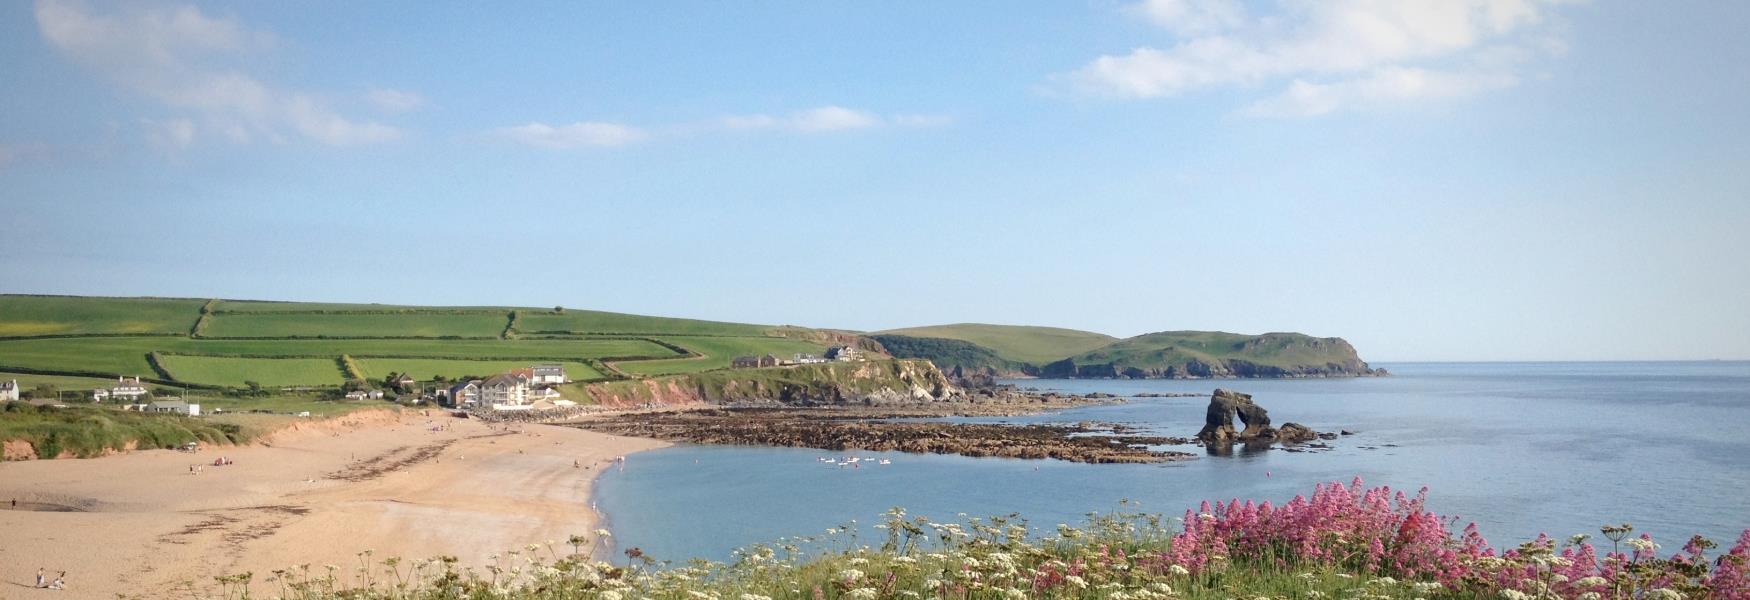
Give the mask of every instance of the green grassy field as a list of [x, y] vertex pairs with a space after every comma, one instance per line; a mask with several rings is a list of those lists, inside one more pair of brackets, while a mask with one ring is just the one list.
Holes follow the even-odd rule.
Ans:
[[238, 337], [313, 337], [317, 336], [340, 337], [459, 337], [496, 338], [503, 332], [507, 321], [507, 314], [283, 314], [262, 313], [258, 314], [219, 314], [211, 316], [202, 335], [211, 338]]
[[30, 336], [109, 333], [157, 333], [188, 334], [198, 316], [203, 300], [140, 298], [108, 298], [0, 295], [0, 336]]
[[203, 413], [209, 415], [229, 413], [240, 416], [252, 410], [263, 410], [282, 415], [308, 411], [314, 416], [333, 416], [368, 408], [384, 408], [394, 406], [383, 402], [352, 402], [321, 399], [312, 395], [279, 395], [260, 398], [237, 398], [191, 394], [187, 401], [201, 404]]
[[[534, 361], [496, 360], [463, 360], [384, 358], [360, 358], [355, 360], [370, 379], [379, 380], [391, 373], [406, 373], [421, 381], [430, 380], [436, 374], [451, 379], [467, 376], [487, 377], [513, 369], [530, 367]], [[561, 362], [567, 375], [571, 380], [587, 380], [600, 379], [604, 377], [599, 371], [587, 364], [576, 362]]]
[[0, 372], [0, 381], [16, 380], [23, 391], [28, 391], [41, 384], [53, 385], [62, 391], [87, 391], [101, 387], [109, 387], [116, 383], [114, 379], [106, 378], [80, 377]]
[[221, 312], [260, 312], [264, 313], [279, 312], [336, 311], [387, 311], [410, 310], [417, 311], [430, 310], [453, 311], [486, 311], [504, 313], [514, 307], [441, 307], [375, 304], [345, 303], [325, 303], [231, 300], [226, 300], [218, 303], [214, 310]]
[[[613, 358], [628, 373], [647, 375], [693, 372], [727, 367], [735, 356], [771, 353], [785, 357], [799, 352], [822, 353], [822, 342], [804, 340], [816, 331], [788, 329], [794, 337], [777, 337], [769, 326], [634, 315], [582, 310], [520, 309], [515, 338], [501, 340], [511, 307], [419, 307], [367, 304], [216, 301], [200, 328], [200, 338], [188, 337], [208, 300], [0, 296], [0, 338], [0, 362], [0, 368], [159, 377], [147, 357], [158, 352], [164, 368], [177, 381], [190, 384], [237, 386], [252, 380], [266, 387], [339, 384], [343, 374], [328, 364], [343, 354], [351, 356], [375, 376], [407, 370], [417, 377], [481, 375], [539, 362], [563, 362], [574, 379], [589, 380], [615, 377], [592, 368], [586, 361]], [[590, 337], [588, 332], [645, 335], [704, 355], [698, 360], [674, 360], [687, 354], [648, 340]], [[91, 387], [97, 382], [74, 380], [68, 386]], [[157, 333], [153, 336], [119, 334]]]
[[733, 359], [738, 356], [771, 354], [786, 359], [797, 353], [809, 353], [818, 355], [825, 351], [825, 346], [811, 342], [781, 338], [755, 337], [706, 337], [664, 336], [664, 340], [677, 344], [704, 355], [702, 358], [623, 362], [616, 363], [616, 367], [630, 374], [645, 375], [659, 375], [696, 372], [729, 367]]
[[553, 313], [550, 309], [522, 311], [517, 329], [524, 333], [547, 332], [679, 334], [712, 335], [759, 336], [770, 328], [766, 326], [687, 319], [656, 317], [594, 311], [568, 309], [562, 313]]
[[255, 381], [264, 387], [340, 385], [345, 379], [335, 359], [299, 358], [240, 358], [184, 355], [162, 355], [162, 364], [177, 381], [200, 384], [242, 387], [246, 381]]
[[145, 355], [154, 351], [190, 354], [236, 354], [258, 356], [338, 357], [342, 353], [357, 357], [397, 356], [511, 359], [523, 360], [596, 358], [614, 356], [676, 356], [672, 350], [645, 340], [604, 339], [521, 340], [196, 340], [185, 338], [118, 337], [114, 338], [61, 338], [0, 341], [0, 366], [82, 371], [151, 376], [152, 372]]
[[1119, 340], [1105, 334], [1060, 328], [963, 323], [959, 324], [907, 328], [883, 331], [877, 333], [929, 338], [941, 338], [963, 340], [989, 349], [1005, 359], [1040, 365], [1099, 348]]

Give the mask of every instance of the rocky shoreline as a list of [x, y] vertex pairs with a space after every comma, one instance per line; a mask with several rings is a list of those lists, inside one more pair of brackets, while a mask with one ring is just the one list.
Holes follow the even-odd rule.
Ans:
[[891, 420], [899, 418], [943, 416], [940, 411], [904, 410], [745, 408], [721, 408], [681, 412], [605, 415], [567, 424], [574, 427], [610, 434], [703, 444], [754, 445], [813, 448], [837, 451], [855, 450], [945, 454], [968, 456], [1037, 459], [1047, 458], [1084, 463], [1157, 463], [1194, 458], [1193, 453], [1156, 450], [1150, 446], [1195, 444], [1195, 439], [1128, 435], [1123, 427], [1082, 422], [1075, 425], [1021, 425], [975, 424]]

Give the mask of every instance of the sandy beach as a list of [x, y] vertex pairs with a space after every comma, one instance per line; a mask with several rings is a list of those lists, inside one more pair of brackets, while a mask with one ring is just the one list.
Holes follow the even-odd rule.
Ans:
[[[666, 445], [658, 441], [601, 434], [571, 428], [535, 425], [498, 426], [445, 416], [373, 411], [296, 425], [253, 446], [212, 448], [197, 453], [157, 450], [86, 460], [52, 460], [0, 463], [0, 598], [85, 598], [203, 596], [215, 590], [213, 576], [248, 571], [255, 573], [257, 593], [272, 589], [262, 582], [272, 570], [298, 564], [354, 566], [356, 552], [373, 549], [377, 558], [451, 556], [477, 566], [491, 553], [595, 531], [597, 519], [589, 500], [592, 480], [604, 468], [617, 468], [615, 458]], [[59, 571], [67, 571], [66, 591], [32, 589], [35, 572], [41, 566], [52, 580]], [[222, 455], [234, 464], [213, 466]]]

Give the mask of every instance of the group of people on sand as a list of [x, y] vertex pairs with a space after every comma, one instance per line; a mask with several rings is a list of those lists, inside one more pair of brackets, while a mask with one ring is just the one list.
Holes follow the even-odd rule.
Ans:
[[66, 571], [60, 571], [52, 581], [48, 581], [45, 576], [46, 572], [44, 568], [39, 568], [36, 573], [35, 580], [35, 587], [40, 589], [65, 590], [65, 581]]

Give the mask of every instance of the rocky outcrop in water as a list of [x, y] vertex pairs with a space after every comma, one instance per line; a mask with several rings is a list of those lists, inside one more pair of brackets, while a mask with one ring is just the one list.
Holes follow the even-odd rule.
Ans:
[[[1286, 423], [1280, 429], [1272, 427], [1268, 411], [1252, 401], [1251, 395], [1224, 389], [1215, 389], [1206, 413], [1206, 423], [1196, 436], [1197, 440], [1211, 446], [1232, 444], [1236, 442], [1251, 443], [1267, 443], [1273, 441], [1288, 443], [1298, 443], [1319, 439], [1320, 433], [1298, 423]], [[1234, 425], [1236, 417], [1243, 426], [1242, 430], [1236, 431]]]

